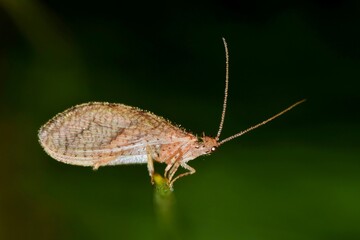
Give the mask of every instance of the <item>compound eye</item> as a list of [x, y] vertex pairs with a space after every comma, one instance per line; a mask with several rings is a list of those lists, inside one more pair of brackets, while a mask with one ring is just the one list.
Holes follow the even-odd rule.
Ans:
[[212, 147], [211, 150], [211, 152], [214, 152], [217, 148], [216, 147]]

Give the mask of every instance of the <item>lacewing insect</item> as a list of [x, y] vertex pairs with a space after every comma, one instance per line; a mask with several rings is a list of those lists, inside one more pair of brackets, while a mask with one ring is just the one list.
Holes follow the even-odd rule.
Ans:
[[[153, 161], [167, 164], [164, 175], [171, 189], [176, 180], [187, 175], [195, 173], [195, 169], [188, 165], [188, 161], [192, 160], [200, 156], [212, 153], [221, 145], [261, 126], [273, 120], [306, 100], [297, 102], [284, 110], [262, 122], [220, 141], [220, 136], [224, 122], [227, 103], [228, 89], [229, 55], [226, 41], [223, 37], [226, 60], [225, 94], [220, 124], [216, 137], [203, 136], [199, 137], [173, 124], [169, 121], [148, 111], [126, 105], [101, 102], [91, 102], [75, 106], [57, 115], [40, 128], [38, 135], [40, 144], [49, 155], [58, 161], [73, 165], [90, 166], [97, 170], [100, 166], [132, 164], [147, 164], [149, 174], [153, 183], [154, 168]], [[187, 172], [174, 176], [180, 166], [187, 170]]]

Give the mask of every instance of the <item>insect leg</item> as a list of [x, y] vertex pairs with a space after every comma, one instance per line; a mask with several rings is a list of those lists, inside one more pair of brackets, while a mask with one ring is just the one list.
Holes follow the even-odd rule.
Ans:
[[[174, 165], [171, 169], [169, 173], [169, 185], [172, 190], [172, 185], [175, 180], [184, 175], [185, 174], [181, 174], [173, 180], [172, 180], [175, 174], [178, 169], [179, 166], [185, 164], [187, 167], [188, 165], [182, 161], [184, 153], [185, 153], [192, 147], [189, 145], [183, 148], [179, 148], [178, 151], [179, 153], [173, 161], [174, 161]], [[189, 168], [186, 168], [185, 166], [185, 168], [189, 170]], [[185, 175], [187, 175], [186, 173]]]
[[154, 174], [154, 167], [152, 155], [153, 150], [152, 150], [150, 146], [146, 146], [147, 158], [147, 165], [149, 174], [151, 179], [151, 183], [154, 184], [153, 176]]
[[183, 173], [179, 175], [172, 180], [171, 181], [169, 185], [170, 185], [170, 187], [171, 189], [173, 185], [176, 180], [187, 175], [193, 174], [197, 171], [196, 170], [187, 164], [186, 163], [182, 163], [181, 166], [188, 170], [190, 172]]
[[169, 175], [168, 171], [172, 168], [174, 164], [179, 158], [180, 157], [174, 157], [178, 154], [182, 156], [182, 154], [181, 147], [179, 148], [164, 161], [164, 162], [168, 162], [170, 159], [170, 162], [165, 169], [164, 176], [165, 178], [169, 179]]
[[180, 164], [179, 162], [175, 162], [169, 173], [169, 177], [168, 179], [170, 183], [172, 179], [177, 170], [180, 165]]
[[181, 163], [183, 156], [184, 151], [186, 153], [191, 147], [190, 145], [186, 146], [188, 144], [184, 144], [171, 154], [165, 161], [165, 162], [169, 162], [165, 169], [164, 177], [168, 179], [169, 185], [172, 189], [172, 187], [170, 184], [172, 181], [172, 179]]
[[168, 171], [172, 168], [173, 164], [174, 163], [170, 163], [166, 166], [164, 174], [164, 177], [168, 179]]

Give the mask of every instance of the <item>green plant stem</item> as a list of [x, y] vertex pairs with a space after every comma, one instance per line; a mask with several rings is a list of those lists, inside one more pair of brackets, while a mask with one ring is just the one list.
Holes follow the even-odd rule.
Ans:
[[155, 187], [154, 188], [154, 202], [155, 212], [157, 216], [159, 235], [164, 239], [177, 239], [179, 235], [177, 229], [175, 209], [175, 197], [173, 191], [169, 188], [168, 184], [167, 179], [158, 174], [155, 173], [154, 178]]

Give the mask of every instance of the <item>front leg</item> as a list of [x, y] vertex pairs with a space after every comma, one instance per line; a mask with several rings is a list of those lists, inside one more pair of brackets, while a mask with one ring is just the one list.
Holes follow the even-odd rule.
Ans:
[[177, 176], [172, 180], [171, 180], [169, 185], [170, 189], [173, 189], [173, 185], [176, 180], [182, 177], [193, 174], [197, 171], [186, 163], [184, 162], [185, 163], [181, 163], [181, 166], [187, 170], [189, 171], [184, 173], [183, 173]]
[[[176, 151], [169, 156], [164, 162], [169, 162], [166, 167], [165, 169], [164, 176], [166, 178], [170, 181], [171, 181], [171, 177], [170, 177], [172, 170], [170, 170], [171, 169], [174, 167], [175, 163], [177, 163], [178, 160], [181, 160], [182, 154], [182, 150], [180, 146]], [[169, 169], [170, 171], [169, 173]], [[177, 155], [179, 156], [176, 156]]]
[[[179, 178], [186, 175], [191, 174], [195, 172], [196, 171], [185, 163], [182, 163], [184, 154], [185, 153], [191, 148], [191, 145], [187, 145], [187, 147], [185, 143], [184, 145], [180, 147], [168, 158], [170, 162], [165, 169], [164, 177], [168, 179], [170, 189], [174, 189], [172, 187], [174, 181]], [[192, 173], [187, 173], [181, 174], [174, 179], [175, 180], [172, 180], [177, 170], [180, 165], [191, 172]]]

